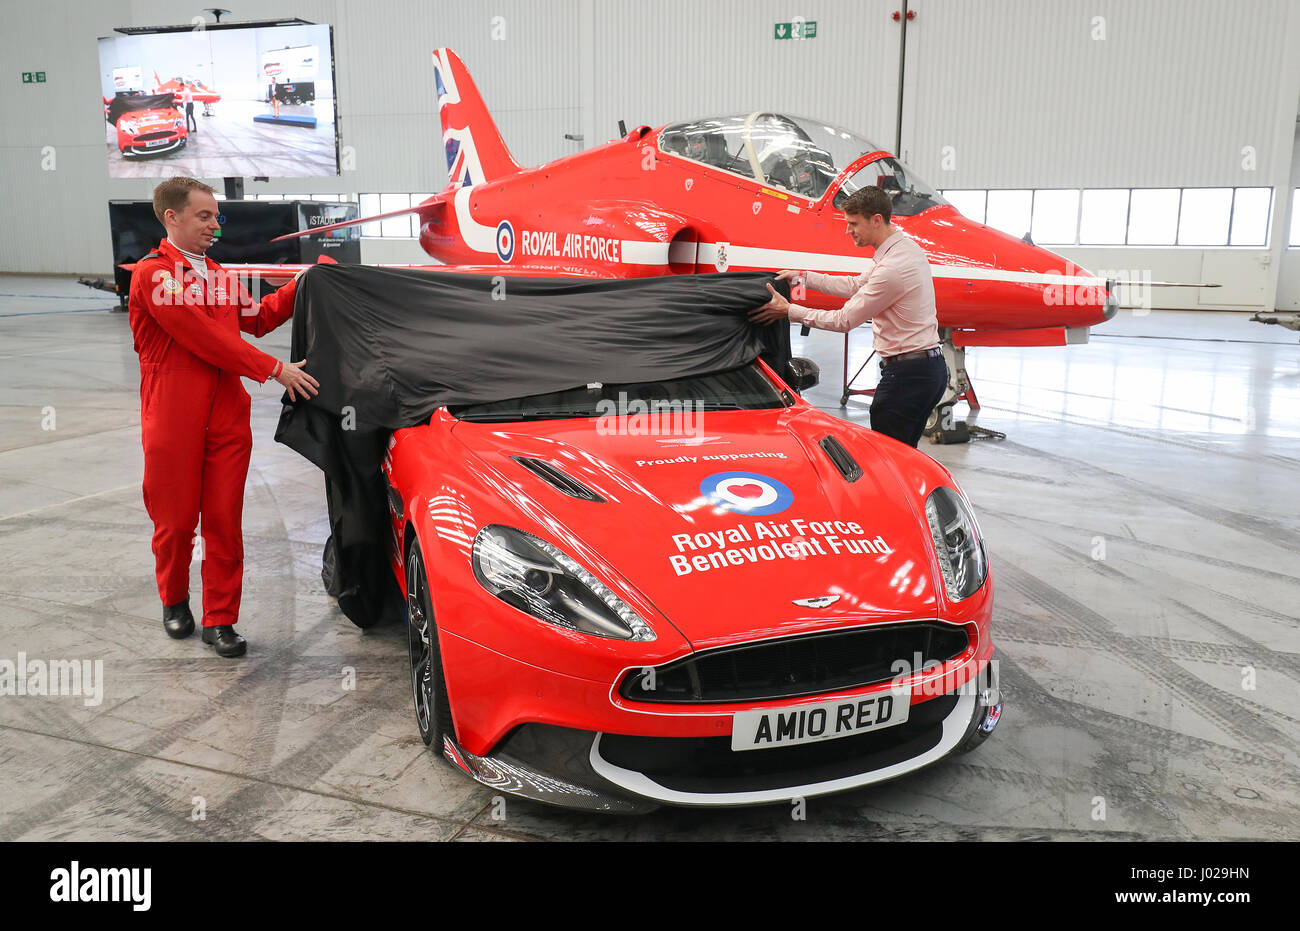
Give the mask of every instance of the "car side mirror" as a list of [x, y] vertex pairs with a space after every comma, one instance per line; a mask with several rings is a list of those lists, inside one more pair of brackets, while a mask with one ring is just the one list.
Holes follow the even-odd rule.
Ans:
[[786, 363], [785, 382], [794, 390], [800, 393], [819, 384], [820, 380], [820, 370], [818, 365], [810, 359], [802, 357], [793, 357]]

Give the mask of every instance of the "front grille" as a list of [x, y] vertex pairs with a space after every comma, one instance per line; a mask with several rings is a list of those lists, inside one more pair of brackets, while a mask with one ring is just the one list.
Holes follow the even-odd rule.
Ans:
[[175, 130], [165, 130], [141, 134], [135, 137], [135, 142], [144, 142], [159, 139], [172, 138], [175, 134]]
[[730, 736], [689, 738], [647, 737], [605, 734], [600, 737], [599, 754], [602, 759], [623, 769], [643, 774], [660, 785], [674, 791], [700, 793], [738, 793], [797, 787], [854, 777], [911, 760], [933, 749], [942, 739], [944, 721], [957, 706], [959, 696], [953, 692], [912, 706], [906, 724], [813, 743], [738, 752], [732, 750]]
[[931, 663], [943, 663], [963, 653], [970, 646], [966, 628], [932, 622], [911, 622], [853, 629], [726, 647], [688, 657], [663, 666], [632, 670], [625, 675], [618, 692], [628, 700], [653, 703], [725, 703], [796, 697], [844, 690], [886, 681], [899, 674], [895, 662], [904, 661], [909, 672]]

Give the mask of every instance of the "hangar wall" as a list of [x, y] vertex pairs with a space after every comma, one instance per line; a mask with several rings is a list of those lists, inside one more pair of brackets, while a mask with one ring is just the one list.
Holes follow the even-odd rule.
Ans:
[[[921, 175], [940, 188], [1268, 186], [1276, 189], [1271, 249], [1058, 249], [1077, 260], [1108, 268], [1149, 268], [1156, 279], [1183, 279], [1194, 267], [1231, 268], [1248, 279], [1242, 291], [1272, 305], [1285, 237], [1300, 69], [1300, 7], [1286, 0], [1254, 0], [1225, 6], [1213, 0], [988, 0], [911, 0], [902, 150]], [[467, 0], [254, 0], [236, 10], [236, 19], [291, 15], [333, 24], [342, 144], [351, 161], [340, 179], [248, 182], [247, 193], [436, 191], [446, 183], [427, 53], [441, 44], [456, 48], [468, 63], [519, 161], [542, 162], [613, 137], [620, 117], [630, 126], [763, 105], [839, 122], [893, 148], [900, 27], [889, 17], [900, 0], [807, 0], [798, 12], [819, 24], [815, 40], [773, 41], [773, 25], [795, 16], [786, 0], [722, 3], [687, 0], [500, 0], [489, 7]], [[118, 25], [189, 22], [198, 8], [178, 0], [107, 0], [95, 3], [3, 1], [6, 25], [0, 52], [15, 70], [45, 67], [49, 83], [22, 86], [12, 74], [0, 88], [0, 162], [6, 223], [0, 226], [0, 269], [49, 272], [105, 272], [110, 262], [105, 201], [148, 196], [152, 182], [108, 179], [98, 104], [95, 41]], [[365, 261], [419, 261], [425, 256], [411, 241], [365, 239]], [[1164, 292], [1160, 306], [1208, 306], [1196, 292]], [[1254, 169], [1243, 167], [1242, 146], [1254, 146]], [[44, 170], [51, 150], [58, 165]]]

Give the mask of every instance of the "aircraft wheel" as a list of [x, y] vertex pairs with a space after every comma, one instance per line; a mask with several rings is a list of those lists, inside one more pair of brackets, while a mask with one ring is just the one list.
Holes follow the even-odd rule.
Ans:
[[967, 423], [956, 419], [953, 401], [937, 405], [931, 412], [923, 434], [930, 437], [932, 444], [949, 444], [970, 442], [970, 435]]

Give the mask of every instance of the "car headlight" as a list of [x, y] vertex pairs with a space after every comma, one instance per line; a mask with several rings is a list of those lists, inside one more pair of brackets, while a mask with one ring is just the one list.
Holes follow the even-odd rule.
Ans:
[[960, 601], [975, 593], [983, 584], [987, 575], [987, 559], [973, 513], [964, 499], [955, 489], [945, 486], [937, 486], [926, 499], [925, 509], [945, 586], [950, 600]]
[[587, 634], [616, 639], [646, 641], [655, 639], [655, 633], [646, 622], [602, 583], [557, 547], [532, 535], [502, 525], [489, 525], [480, 530], [473, 545], [472, 562], [476, 577], [487, 590], [512, 606], [544, 621]]

